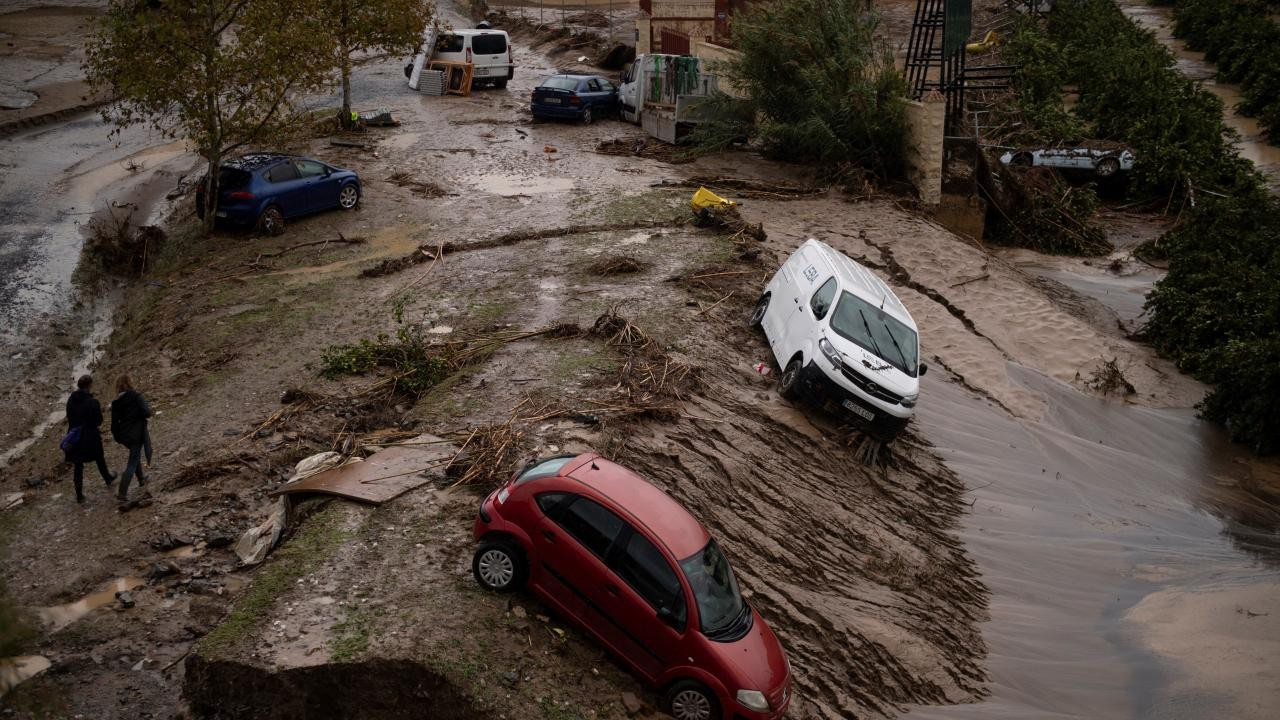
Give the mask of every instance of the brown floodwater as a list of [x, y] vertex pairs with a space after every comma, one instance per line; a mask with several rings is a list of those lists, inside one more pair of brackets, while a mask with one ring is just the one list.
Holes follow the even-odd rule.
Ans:
[[[1274, 717], [1279, 710], [1280, 610], [1280, 509], [1262, 484], [1277, 468], [1226, 442], [1219, 429], [1197, 419], [1192, 409], [1152, 409], [1085, 395], [1069, 386], [1013, 364], [1009, 372], [1018, 383], [1046, 398], [1048, 409], [1038, 421], [1016, 419], [954, 383], [928, 376], [919, 413], [921, 428], [950, 467], [965, 479], [974, 502], [961, 533], [992, 592], [990, 619], [982, 628], [989, 650], [991, 697], [975, 705], [918, 708], [910, 718], [1122, 718]], [[1210, 659], [1204, 647], [1224, 650]]]

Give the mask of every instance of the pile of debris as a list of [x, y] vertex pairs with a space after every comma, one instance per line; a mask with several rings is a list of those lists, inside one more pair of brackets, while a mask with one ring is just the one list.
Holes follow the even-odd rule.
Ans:
[[602, 154], [618, 156], [632, 156], [655, 160], [671, 164], [682, 164], [692, 162], [694, 158], [687, 151], [675, 146], [647, 136], [617, 138], [603, 141], [596, 146], [595, 152]]

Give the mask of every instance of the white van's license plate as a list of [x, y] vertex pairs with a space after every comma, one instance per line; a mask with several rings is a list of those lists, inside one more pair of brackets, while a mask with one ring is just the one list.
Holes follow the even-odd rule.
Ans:
[[481, 68], [476, 68], [474, 71], [474, 75], [479, 76], [489, 75], [489, 68]]
[[864, 408], [850, 400], [843, 400], [842, 406], [856, 415], [868, 421], [873, 421], [875, 417], [874, 413]]

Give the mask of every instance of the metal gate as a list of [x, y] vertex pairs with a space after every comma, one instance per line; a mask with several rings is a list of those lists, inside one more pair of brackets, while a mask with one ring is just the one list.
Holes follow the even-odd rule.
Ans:
[[688, 34], [663, 27], [661, 30], [661, 52], [666, 54], [685, 55], [690, 54], [691, 48], [691, 40]]

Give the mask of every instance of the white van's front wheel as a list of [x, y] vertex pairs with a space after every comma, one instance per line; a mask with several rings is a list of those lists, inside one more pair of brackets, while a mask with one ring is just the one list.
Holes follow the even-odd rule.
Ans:
[[790, 361], [784, 370], [780, 379], [779, 393], [785, 399], [793, 401], [799, 399], [800, 393], [800, 376], [802, 367], [801, 359], [798, 355]]

